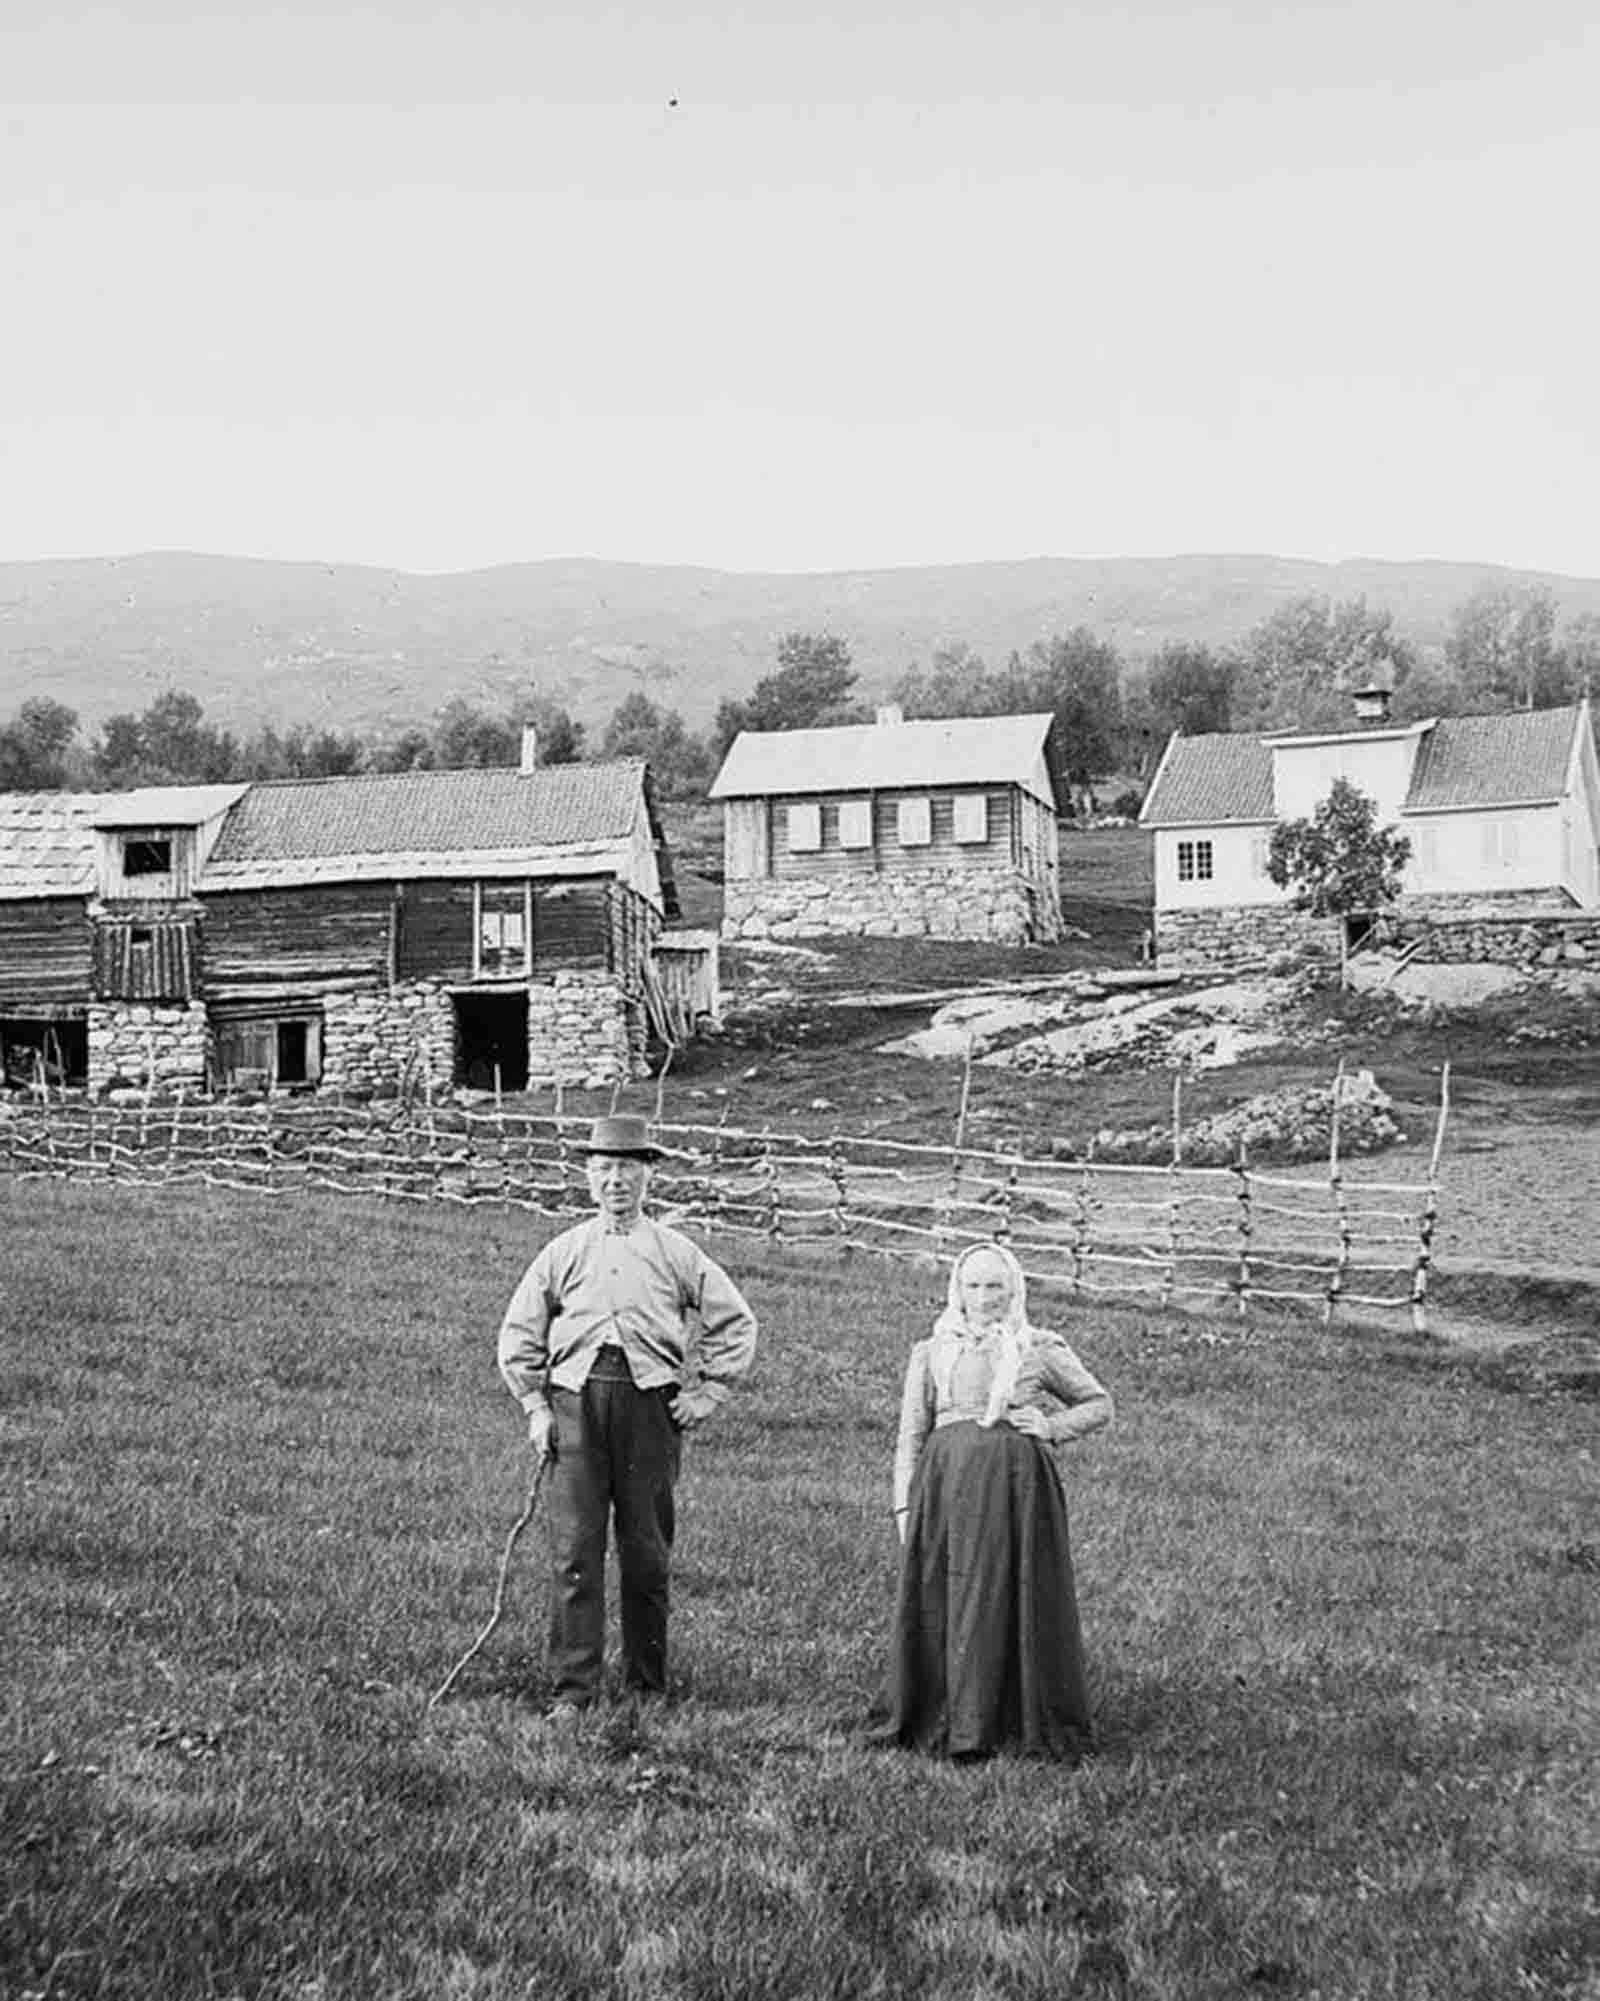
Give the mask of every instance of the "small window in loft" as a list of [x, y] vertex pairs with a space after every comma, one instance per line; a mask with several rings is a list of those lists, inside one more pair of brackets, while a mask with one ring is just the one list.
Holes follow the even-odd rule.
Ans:
[[954, 837], [957, 843], [982, 844], [988, 840], [988, 800], [985, 794], [957, 794], [954, 800]]
[[791, 852], [818, 852], [821, 847], [821, 805], [813, 802], [790, 803], [787, 810], [788, 844]]
[[123, 872], [127, 878], [170, 874], [172, 865], [172, 844], [170, 839], [130, 838], [125, 839], [123, 854]]
[[486, 885], [480, 893], [478, 940], [478, 970], [483, 975], [519, 975], [528, 971], [528, 929], [521, 885], [510, 891]]
[[841, 802], [839, 809], [839, 837], [841, 849], [862, 850], [872, 847], [872, 809], [870, 800], [855, 799]]
[[142, 927], [131, 927], [129, 936], [131, 949], [136, 952], [152, 950], [153, 945], [153, 930]]
[[926, 797], [907, 797], [898, 801], [897, 816], [898, 839], [901, 846], [923, 846], [931, 844], [931, 801]]

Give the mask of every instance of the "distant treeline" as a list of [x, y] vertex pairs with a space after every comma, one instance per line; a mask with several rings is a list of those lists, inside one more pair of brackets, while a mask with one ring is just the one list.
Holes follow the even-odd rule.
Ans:
[[[1365, 601], [1302, 597], [1286, 602], [1232, 648], [1177, 642], [1136, 663], [1084, 624], [1043, 639], [994, 667], [959, 640], [937, 648], [928, 663], [909, 666], [885, 696], [911, 718], [1051, 711], [1057, 718], [1064, 788], [1081, 795], [1114, 773], [1123, 775], [1135, 797], [1170, 733], [1328, 726], [1348, 719], [1352, 692], [1378, 681], [1393, 688], [1396, 719], [1555, 705], [1589, 689], [1600, 666], [1600, 618], [1588, 613], [1561, 626], [1554, 595], [1541, 586], [1482, 590], [1459, 607], [1442, 651], [1427, 654], [1395, 629], [1392, 614]], [[525, 725], [533, 724], [544, 764], [638, 755], [648, 758], [664, 798], [702, 798], [728, 746], [741, 729], [784, 730], [870, 720], [873, 709], [859, 698], [848, 642], [832, 634], [792, 632], [777, 644], [777, 664], [742, 701], [725, 700], [703, 736], [640, 691], [628, 695], [596, 734], [536, 690], [499, 712], [455, 698], [422, 723], [380, 742], [347, 730], [264, 726], [244, 735], [210, 724], [195, 694], [168, 689], [141, 712], [112, 715], [86, 740], [75, 710], [47, 696], [31, 697], [0, 730], [0, 790], [111, 789], [165, 782], [219, 782], [517, 764]]]

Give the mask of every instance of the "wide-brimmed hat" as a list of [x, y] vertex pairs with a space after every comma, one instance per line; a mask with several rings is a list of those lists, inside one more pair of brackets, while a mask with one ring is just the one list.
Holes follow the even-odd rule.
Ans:
[[632, 1157], [654, 1162], [662, 1157], [662, 1149], [651, 1139], [647, 1122], [641, 1115], [622, 1114], [598, 1118], [593, 1122], [588, 1140], [579, 1150], [586, 1155], [607, 1155]]

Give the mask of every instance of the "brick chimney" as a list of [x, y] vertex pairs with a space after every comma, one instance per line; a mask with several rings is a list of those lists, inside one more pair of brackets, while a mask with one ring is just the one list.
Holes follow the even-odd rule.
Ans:
[[1392, 690], [1385, 685], [1373, 684], [1354, 692], [1353, 698], [1357, 723], [1365, 727], [1383, 727], [1389, 723]]
[[521, 733], [520, 772], [525, 775], [538, 769], [538, 732], [536, 726], [524, 723]]
[[875, 714], [876, 724], [880, 726], [894, 726], [904, 722], [903, 709], [900, 704], [889, 703], [877, 706]]

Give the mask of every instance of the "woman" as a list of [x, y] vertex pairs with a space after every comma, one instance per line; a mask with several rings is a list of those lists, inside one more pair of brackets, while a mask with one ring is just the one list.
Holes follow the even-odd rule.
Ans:
[[1071, 1760], [1092, 1748], [1093, 1730], [1086, 1688], [1063, 1488], [1051, 1448], [1108, 1424], [1112, 1401], [1062, 1338], [1027, 1322], [1024, 1274], [1009, 1250], [978, 1244], [959, 1255], [951, 1272], [948, 1305], [909, 1358], [894, 1471], [894, 1511], [903, 1546], [888, 1683], [873, 1719], [892, 1740], [959, 1759], [984, 1757], [1003, 1747]]

